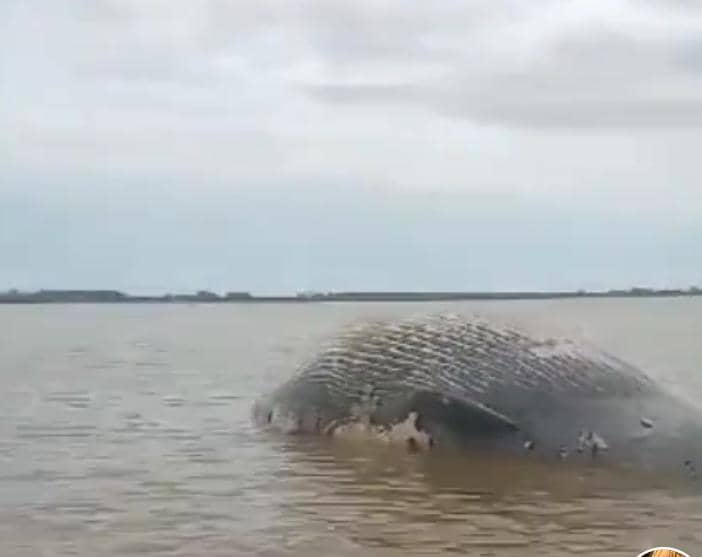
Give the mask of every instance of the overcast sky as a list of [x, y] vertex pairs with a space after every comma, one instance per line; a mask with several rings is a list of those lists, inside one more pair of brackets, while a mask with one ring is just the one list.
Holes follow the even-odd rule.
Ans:
[[312, 290], [414, 289], [478, 290], [602, 288], [702, 284], [702, 3], [692, 0], [416, 1], [406, 0], [236, 1], [216, 0], [3, 0], [0, 4], [0, 288], [117, 288], [133, 292], [182, 291], [204, 288], [272, 293]]

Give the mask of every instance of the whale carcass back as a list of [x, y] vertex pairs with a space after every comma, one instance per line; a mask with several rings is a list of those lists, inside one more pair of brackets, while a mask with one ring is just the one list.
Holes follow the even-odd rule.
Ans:
[[429, 447], [438, 444], [506, 448], [542, 452], [564, 458], [577, 453], [607, 453], [622, 457], [671, 449], [660, 440], [670, 438], [666, 429], [678, 435], [687, 427], [699, 425], [696, 414], [666, 393], [647, 374], [615, 357], [588, 346], [563, 339], [537, 339], [519, 331], [480, 320], [444, 315], [366, 324], [345, 332], [298, 370], [291, 379], [255, 405], [255, 421], [294, 433], [334, 433], [354, 428], [368, 428], [387, 433], [399, 428], [413, 447], [421, 434]]

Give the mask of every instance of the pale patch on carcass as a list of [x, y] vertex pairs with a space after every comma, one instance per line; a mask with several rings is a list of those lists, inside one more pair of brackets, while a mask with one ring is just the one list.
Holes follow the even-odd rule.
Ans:
[[609, 447], [605, 440], [595, 431], [581, 431], [577, 440], [576, 446], [577, 452], [582, 452], [587, 449], [594, 455], [600, 451], [608, 450]]
[[432, 445], [432, 439], [429, 434], [417, 428], [418, 413], [413, 411], [409, 413], [406, 419], [389, 427], [385, 427], [372, 424], [365, 420], [358, 420], [336, 426], [333, 430], [334, 437], [350, 440], [359, 441], [371, 440], [393, 445], [401, 445], [413, 450], [428, 450]]
[[418, 413], [413, 411], [409, 413], [408, 417], [402, 422], [396, 424], [391, 427], [388, 432], [388, 436], [391, 442], [402, 443], [407, 444], [420, 449], [427, 449], [431, 447], [432, 441], [431, 436], [427, 433], [418, 429], [416, 424], [419, 417]]

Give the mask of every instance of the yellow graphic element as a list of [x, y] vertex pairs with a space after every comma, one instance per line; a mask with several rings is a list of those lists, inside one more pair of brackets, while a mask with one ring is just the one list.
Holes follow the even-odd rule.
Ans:
[[669, 547], [656, 547], [648, 550], [641, 553], [638, 557], [690, 557], [688, 554], [678, 549], [673, 548]]

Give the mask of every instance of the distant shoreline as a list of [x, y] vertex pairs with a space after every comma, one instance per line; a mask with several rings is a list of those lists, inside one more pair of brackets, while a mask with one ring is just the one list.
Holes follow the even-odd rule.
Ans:
[[687, 289], [663, 289], [634, 288], [626, 290], [592, 291], [528, 292], [360, 292], [303, 293], [292, 296], [256, 296], [246, 292], [231, 292], [224, 295], [219, 295], [209, 291], [201, 291], [194, 294], [166, 294], [158, 296], [135, 296], [112, 290], [42, 290], [35, 292], [12, 291], [0, 293], [0, 304], [43, 304], [70, 303], [115, 304], [158, 303], [162, 304], [177, 303], [301, 303], [328, 302], [414, 302], [536, 300], [587, 298], [637, 298], [702, 296], [702, 289], [695, 287]]

